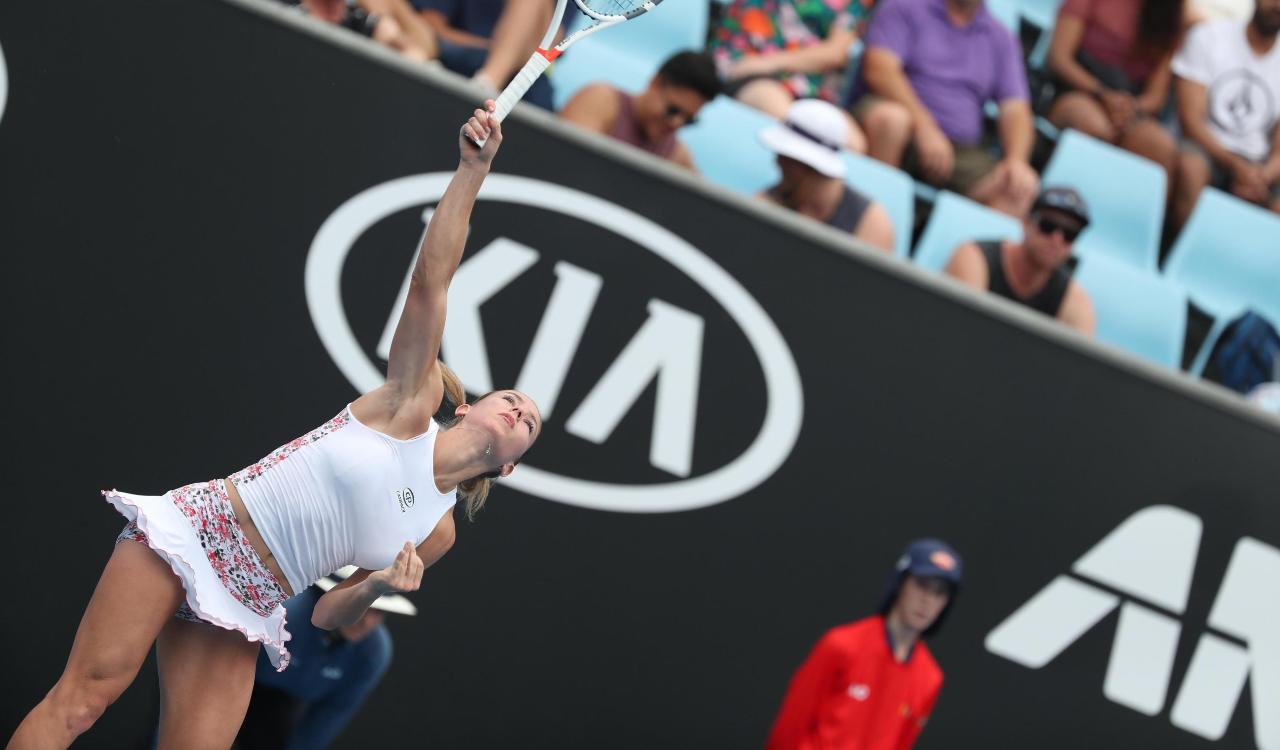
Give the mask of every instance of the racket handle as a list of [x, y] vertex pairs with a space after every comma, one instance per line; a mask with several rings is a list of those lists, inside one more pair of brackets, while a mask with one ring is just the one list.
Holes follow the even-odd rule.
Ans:
[[[538, 49], [531, 57], [498, 97], [493, 115], [500, 122], [504, 120], [517, 103], [534, 83], [550, 65], [553, 58], [558, 56], [558, 51]], [[482, 148], [486, 139], [482, 139], [475, 144]]]

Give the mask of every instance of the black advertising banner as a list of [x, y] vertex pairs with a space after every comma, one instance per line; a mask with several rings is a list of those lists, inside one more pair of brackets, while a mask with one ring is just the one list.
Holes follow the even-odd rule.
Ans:
[[[901, 547], [913, 537], [942, 536], [966, 557], [966, 587], [933, 648], [947, 681], [919, 747], [1280, 747], [1280, 430], [1201, 389], [1161, 378], [874, 261], [852, 256], [770, 217], [517, 113], [474, 215], [467, 255], [451, 289], [444, 355], [475, 393], [513, 384], [540, 398], [546, 434], [475, 524], [460, 524], [458, 545], [424, 580], [418, 617], [391, 619], [396, 661], [340, 742], [340, 747], [740, 748], [761, 746], [792, 672], [825, 629], [872, 613]], [[231, 473], [324, 421], [381, 378], [387, 338], [417, 239], [457, 160], [456, 130], [473, 103], [456, 85], [269, 9], [218, 0], [0, 5], [0, 244], [5, 262], [6, 441], [7, 663], [0, 731], [7, 733], [58, 677], [79, 618], [122, 521], [96, 494], [103, 487], [148, 494]], [[145, 734], [157, 692], [150, 666], [81, 746], [126, 748]]]

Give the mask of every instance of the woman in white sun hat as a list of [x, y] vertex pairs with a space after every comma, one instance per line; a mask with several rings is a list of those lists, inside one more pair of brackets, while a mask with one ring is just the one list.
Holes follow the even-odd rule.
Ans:
[[840, 149], [848, 137], [848, 123], [842, 111], [834, 105], [818, 99], [803, 99], [792, 103], [782, 124], [763, 130], [758, 136], [765, 147], [776, 154], [781, 174], [780, 182], [761, 193], [762, 198], [850, 233], [856, 238], [877, 249], [892, 253], [895, 243], [894, 228], [888, 214], [882, 206], [847, 185], [844, 180], [846, 169]]

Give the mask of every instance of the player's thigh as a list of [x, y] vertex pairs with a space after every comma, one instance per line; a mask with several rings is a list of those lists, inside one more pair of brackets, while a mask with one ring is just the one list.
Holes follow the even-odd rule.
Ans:
[[183, 599], [183, 591], [180, 581], [166, 562], [145, 544], [132, 540], [117, 543], [81, 620], [58, 690], [93, 690], [115, 694], [107, 696], [112, 700], [132, 681], [160, 631]]
[[248, 641], [242, 633], [205, 623], [197, 623], [174, 618], [166, 625], [155, 643], [161, 692], [160, 750], [193, 750], [230, 747], [243, 720], [251, 696], [258, 653], [261, 644]]

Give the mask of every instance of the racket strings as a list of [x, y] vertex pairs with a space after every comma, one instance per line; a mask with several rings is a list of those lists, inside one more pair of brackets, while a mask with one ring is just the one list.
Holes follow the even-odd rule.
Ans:
[[643, 8], [649, 0], [577, 0], [579, 5], [583, 6], [595, 13], [606, 16], [630, 16]]

